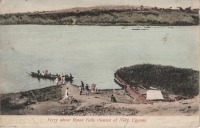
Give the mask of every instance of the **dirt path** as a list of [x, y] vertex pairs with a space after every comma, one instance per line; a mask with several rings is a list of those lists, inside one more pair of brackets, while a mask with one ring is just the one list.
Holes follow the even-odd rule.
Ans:
[[102, 95], [99, 93], [89, 93], [89, 95], [86, 95], [86, 90], [83, 90], [82, 94], [80, 96], [79, 92], [79, 88], [76, 86], [69, 84], [65, 84], [67, 85], [63, 85], [62, 88], [62, 97], [64, 97], [65, 91], [68, 87], [69, 97], [73, 97], [75, 99], [82, 104], [76, 109], [80, 109], [79, 108], [84, 106], [85, 107], [93, 105], [101, 105], [107, 103], [111, 103], [110, 98], [110, 96], [108, 95]]

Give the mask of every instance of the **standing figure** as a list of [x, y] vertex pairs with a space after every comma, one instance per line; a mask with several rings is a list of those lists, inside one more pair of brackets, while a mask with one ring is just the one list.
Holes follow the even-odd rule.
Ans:
[[39, 69], [38, 71], [38, 75], [40, 75], [41, 74]]
[[73, 78], [74, 78], [70, 72], [69, 80], [71, 84], [73, 82]]
[[68, 87], [65, 91], [65, 94], [63, 99], [68, 99], [69, 97]]
[[48, 75], [48, 70], [45, 70], [45, 75]]
[[89, 95], [89, 87], [87, 83], [85, 88], [86, 90], [86, 95]]
[[70, 78], [72, 78], [73, 77], [71, 73], [70, 74]]
[[82, 92], [82, 88], [83, 87], [79, 86], [79, 93], [81, 96]]
[[58, 85], [59, 81], [58, 75], [55, 80], [56, 85]]
[[68, 82], [69, 81], [69, 77], [66, 73], [65, 77], [65, 81]]
[[82, 80], [81, 82], [81, 86], [84, 91], [84, 84]]
[[59, 73], [58, 78], [58, 82], [62, 81], [61, 80], [61, 75]]
[[65, 84], [65, 76], [62, 74], [61, 78], [62, 84]]
[[45, 74], [43, 70], [42, 75], [43, 77]]

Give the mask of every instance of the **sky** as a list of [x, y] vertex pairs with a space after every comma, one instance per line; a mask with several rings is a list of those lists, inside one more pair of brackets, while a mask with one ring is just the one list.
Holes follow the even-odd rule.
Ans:
[[70, 8], [77, 7], [89, 7], [93, 6], [112, 5], [134, 5], [141, 6], [141, 5], [145, 6], [149, 6], [156, 7], [154, 6], [165, 8], [173, 7], [172, 8], [180, 7], [187, 8], [185, 7], [199, 8], [199, 0], [0, 0], [0, 13], [3, 14], [7, 13], [26, 12], [42, 11], [57, 10]]

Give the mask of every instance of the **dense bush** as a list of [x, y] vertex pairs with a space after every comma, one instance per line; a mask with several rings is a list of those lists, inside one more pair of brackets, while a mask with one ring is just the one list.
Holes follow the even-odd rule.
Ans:
[[131, 85], [141, 85], [147, 88], [151, 86], [155, 87], [162, 90], [167, 91], [174, 94], [182, 95], [192, 97], [198, 95], [199, 91], [199, 72], [191, 69], [187, 69], [177, 68], [170, 66], [153, 65], [149, 64], [143, 64], [141, 65], [136, 65], [128, 67], [125, 67], [117, 70], [116, 74], [120, 76], [126, 82]]

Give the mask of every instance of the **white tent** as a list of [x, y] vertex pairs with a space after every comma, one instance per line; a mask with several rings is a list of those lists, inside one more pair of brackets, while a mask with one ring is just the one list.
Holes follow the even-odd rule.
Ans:
[[147, 95], [146, 99], [149, 100], [163, 100], [164, 99], [162, 94], [160, 90], [149, 90], [147, 91]]

